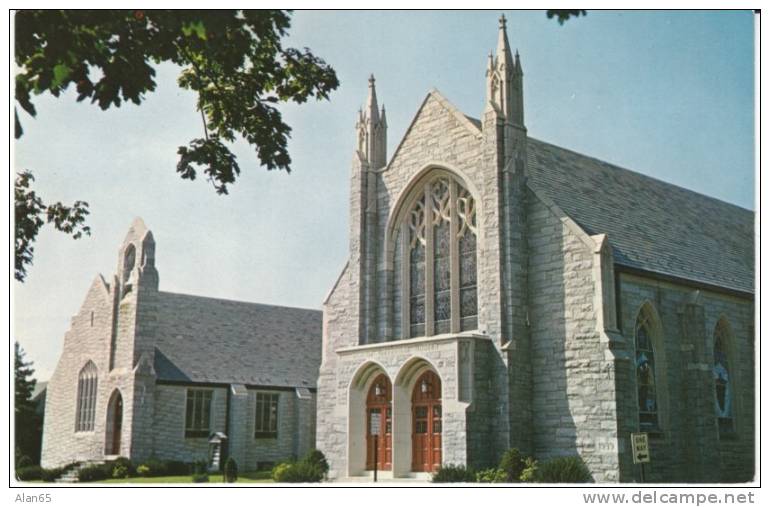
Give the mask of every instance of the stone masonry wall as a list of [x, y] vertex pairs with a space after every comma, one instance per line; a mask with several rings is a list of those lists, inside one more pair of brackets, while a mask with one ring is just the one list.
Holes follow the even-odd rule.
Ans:
[[[159, 459], [176, 460], [187, 462], [207, 460], [209, 451], [208, 436], [197, 438], [185, 438], [186, 405], [188, 386], [157, 385], [155, 389], [155, 408], [153, 434], [154, 438], [154, 457]], [[211, 432], [221, 432], [226, 433], [226, 405], [227, 389], [223, 387], [200, 387], [203, 389], [212, 391], [211, 412]]]
[[[77, 315], [73, 317], [70, 329], [65, 336], [62, 354], [47, 387], [43, 441], [41, 460], [44, 467], [55, 467], [75, 461], [99, 461], [104, 459], [108, 400], [115, 389], [119, 389], [123, 398], [124, 410], [121, 453], [127, 455], [131, 439], [130, 423], [132, 413], [127, 408], [133, 399], [131, 368], [120, 365], [109, 371], [109, 349], [112, 325], [112, 296], [101, 277], [97, 277], [91, 286]], [[75, 432], [78, 378], [81, 370], [89, 360], [94, 362], [98, 371], [97, 394], [93, 431]], [[131, 316], [132, 301], [129, 297], [124, 305], [125, 323], [118, 338], [119, 342], [128, 340], [133, 328]]]
[[596, 482], [618, 481], [617, 434], [613, 362], [604, 355], [607, 347], [601, 340], [597, 327], [597, 310], [594, 306], [593, 251], [581, 238], [535, 195], [528, 196], [529, 262], [529, 278], [533, 387], [532, 397], [534, 454], [537, 459], [568, 455], [581, 455]]
[[[753, 338], [754, 306], [751, 300], [688, 287], [625, 273], [620, 273], [620, 322], [630, 355], [634, 354], [634, 328], [638, 313], [643, 304], [650, 303], [659, 317], [662, 331], [663, 350], [656, 350], [656, 382], [668, 388], [659, 395], [661, 432], [650, 436], [652, 462], [646, 466], [647, 480], [659, 482], [739, 482], [751, 480], [754, 474], [754, 375]], [[720, 439], [714, 410], [713, 361], [714, 329], [720, 317], [726, 318], [732, 332], [732, 361], [730, 373], [737, 391], [733, 408], [736, 426], [735, 434]], [[619, 396], [619, 423], [623, 447], [629, 447], [628, 434], [638, 430], [637, 395], [633, 364], [625, 373], [627, 390]], [[639, 481], [639, 466], [634, 466], [627, 452], [622, 463], [622, 480]], [[690, 337], [693, 326], [701, 331]], [[705, 456], [704, 451], [714, 452]], [[705, 399], [693, 399], [696, 395]]]

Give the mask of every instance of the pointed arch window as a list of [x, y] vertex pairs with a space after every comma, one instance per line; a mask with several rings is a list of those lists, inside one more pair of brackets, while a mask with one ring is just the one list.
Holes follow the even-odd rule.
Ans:
[[715, 402], [715, 408], [720, 436], [732, 433], [734, 429], [733, 409], [734, 385], [730, 370], [731, 366], [729, 356], [729, 329], [725, 321], [719, 320], [714, 332], [713, 367]]
[[97, 395], [98, 381], [98, 372], [94, 363], [90, 360], [81, 370], [78, 377], [77, 402], [76, 411], [76, 431], [81, 432], [94, 431], [95, 412]]
[[396, 215], [400, 220], [394, 228], [392, 314], [393, 337], [397, 339], [471, 330], [478, 328], [477, 279], [477, 235], [475, 199], [459, 180], [448, 173], [441, 171], [415, 189], [414, 196], [407, 204], [406, 211]]
[[641, 431], [655, 430], [659, 428], [658, 411], [658, 396], [656, 380], [656, 360], [652, 336], [653, 332], [650, 317], [645, 311], [640, 311], [635, 328], [635, 360], [638, 403], [639, 425]]

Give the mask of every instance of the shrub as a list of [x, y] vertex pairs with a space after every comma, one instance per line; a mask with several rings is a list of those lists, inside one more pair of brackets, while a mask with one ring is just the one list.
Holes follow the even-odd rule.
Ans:
[[502, 469], [496, 468], [489, 468], [476, 473], [476, 482], [483, 483], [502, 483], [506, 482], [506, 473]]
[[125, 478], [129, 477], [129, 470], [125, 466], [121, 464], [116, 464], [118, 465], [113, 466], [111, 476], [117, 479]]
[[314, 483], [321, 482], [324, 477], [324, 473], [319, 465], [303, 461], [292, 464], [284, 474], [281, 482], [298, 483]]
[[579, 456], [569, 456], [551, 459], [540, 464], [534, 474], [535, 482], [546, 483], [585, 483], [593, 481], [591, 475], [587, 467], [583, 461]]
[[330, 467], [322, 451], [315, 449], [307, 454], [303, 461], [309, 464], [319, 467], [324, 477], [328, 474]]
[[114, 478], [124, 478], [134, 476], [136, 471], [131, 461], [128, 458], [122, 457], [117, 458], [117, 459], [107, 462], [103, 465], [108, 476]]
[[33, 461], [29, 456], [25, 455], [22, 455], [17, 459], [16, 466], [17, 469], [22, 468], [26, 468], [31, 466], [34, 465]]
[[280, 463], [274, 466], [272, 470], [271, 475], [272, 479], [276, 482], [289, 482], [284, 480], [285, 477], [289, 470], [293, 465], [292, 463], [288, 463]]
[[236, 482], [238, 477], [238, 470], [236, 461], [231, 457], [229, 457], [226, 462], [224, 468], [224, 476], [225, 482]]
[[16, 467], [16, 476], [17, 480], [22, 481], [27, 481], [38, 480], [42, 479], [42, 468], [37, 465], [31, 465], [23, 467]]
[[517, 448], [511, 448], [502, 455], [499, 467], [506, 475], [506, 482], [519, 482], [521, 474], [526, 466], [525, 463], [524, 457]]
[[65, 471], [65, 468], [61, 467], [51, 468], [47, 469], [45, 468], [41, 468], [41, 479], [45, 482], [53, 482], [57, 479], [61, 477]]
[[520, 482], [534, 482], [536, 473], [538, 468], [538, 462], [531, 457], [527, 457], [525, 460], [525, 467], [520, 476]]
[[193, 470], [192, 481], [195, 483], [201, 483], [209, 481], [208, 471], [207, 467], [208, 465], [206, 461], [196, 461], [193, 466]]
[[476, 481], [476, 476], [472, 470], [468, 469], [463, 465], [458, 465], [449, 464], [443, 465], [432, 475], [431, 481], [435, 483], [446, 483], [463, 482], [472, 483]]
[[81, 482], [90, 482], [104, 480], [111, 477], [111, 471], [112, 467], [107, 464], [101, 465], [93, 464], [95, 465], [89, 465], [79, 469], [77, 473], [78, 481]]
[[136, 469], [137, 474], [141, 477], [151, 477], [150, 472], [151, 474], [151, 470], [150, 467], [146, 464], [140, 464]]

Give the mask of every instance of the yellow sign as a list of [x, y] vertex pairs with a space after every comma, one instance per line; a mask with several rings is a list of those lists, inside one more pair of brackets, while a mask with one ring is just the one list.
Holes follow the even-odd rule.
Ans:
[[647, 433], [631, 433], [631, 439], [633, 460], [634, 464], [646, 463], [650, 463], [650, 454], [648, 442], [648, 437]]

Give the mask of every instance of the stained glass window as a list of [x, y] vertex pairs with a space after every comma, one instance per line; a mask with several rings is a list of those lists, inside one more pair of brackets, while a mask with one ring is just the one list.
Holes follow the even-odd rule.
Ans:
[[434, 266], [433, 274], [434, 278], [434, 332], [437, 334], [450, 332], [451, 319], [451, 286], [450, 243], [451, 239], [450, 226], [450, 197], [449, 182], [443, 178], [434, 182], [432, 190], [433, 204], [433, 234], [434, 246], [433, 250]]
[[[412, 239], [410, 253], [410, 336], [420, 336], [425, 334], [425, 253], [424, 236], [420, 238], [420, 229], [411, 228], [411, 233]], [[424, 208], [418, 205], [421, 214]]]
[[[469, 192], [454, 178], [443, 174], [430, 180], [418, 192], [418, 196], [394, 232], [393, 293], [392, 301], [393, 337], [404, 338], [400, 323], [403, 319], [401, 301], [408, 301], [409, 337], [425, 336], [427, 330], [432, 330], [432, 335], [465, 330], [472, 330], [478, 328], [476, 216], [475, 201]], [[405, 224], [407, 235], [401, 239], [401, 224]], [[401, 241], [408, 241], [408, 245], [401, 246]]]
[[95, 364], [90, 360], [80, 371], [78, 379], [78, 384], [76, 414], [76, 432], [94, 431], [95, 413], [98, 383], [98, 373]]
[[639, 423], [641, 431], [658, 429], [658, 407], [655, 372], [655, 357], [648, 317], [641, 311], [636, 324], [635, 342], [636, 346], [636, 371], [638, 402]]
[[732, 432], [734, 428], [733, 423], [733, 386], [731, 381], [729, 360], [728, 355], [728, 333], [726, 325], [721, 320], [715, 330], [713, 355], [714, 359], [713, 369], [713, 373], [715, 388], [715, 408], [720, 435]]

